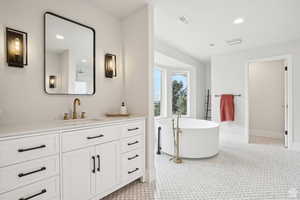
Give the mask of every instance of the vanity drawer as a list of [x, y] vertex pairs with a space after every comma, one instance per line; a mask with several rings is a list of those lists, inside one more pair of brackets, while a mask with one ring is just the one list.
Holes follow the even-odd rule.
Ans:
[[91, 129], [77, 130], [68, 132], [64, 132], [62, 136], [62, 151], [64, 152], [69, 151], [75, 149], [86, 147], [86, 146], [95, 145], [115, 140], [120, 138], [120, 133], [121, 135], [122, 128], [118, 126], [108, 126], [110, 127], [95, 128]]
[[132, 167], [133, 168], [128, 168], [124, 170], [123, 169], [122, 181], [132, 181], [138, 178], [143, 176], [143, 169], [141, 165], [140, 166]]
[[124, 181], [133, 180], [141, 176], [142, 176], [144, 170], [143, 165], [144, 160], [143, 157], [143, 151], [141, 150], [136, 150], [122, 155], [122, 180]]
[[121, 143], [121, 149], [122, 153], [131, 151], [139, 148], [143, 145], [144, 141], [142, 140], [143, 136], [141, 135], [137, 135], [139, 136], [135, 136], [128, 138], [123, 139]]
[[51, 135], [48, 135], [31, 137], [18, 139], [8, 140], [0, 142], [0, 167], [22, 162], [46, 156], [57, 154], [59, 151], [59, 137], [56, 133]]
[[29, 199], [40, 200], [51, 200], [59, 197], [59, 177], [55, 177], [50, 179], [32, 184], [12, 191], [4, 194], [0, 195], [0, 199], [3, 200], [25, 200]]
[[127, 125], [123, 128], [123, 132], [122, 137], [131, 137], [131, 136], [140, 134], [144, 133], [145, 126], [144, 121], [139, 122], [131, 123]]
[[45, 178], [59, 174], [59, 159], [58, 155], [56, 156], [52, 156], [47, 158], [41, 159], [36, 160], [23, 163], [2, 168], [0, 168], [0, 193], [32, 183]]
[[141, 164], [142, 164], [143, 156], [144, 158], [143, 151], [140, 149], [133, 151], [123, 154], [122, 155], [122, 166], [126, 168], [130, 168], [138, 166]]

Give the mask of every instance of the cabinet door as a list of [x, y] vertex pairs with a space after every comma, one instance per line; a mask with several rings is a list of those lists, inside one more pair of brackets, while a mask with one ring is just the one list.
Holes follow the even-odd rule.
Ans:
[[63, 154], [63, 173], [62, 171], [63, 179], [63, 200], [87, 200], [91, 198], [95, 192], [95, 178], [94, 165], [96, 159], [94, 156], [95, 150], [94, 146], [90, 148], [87, 148], [66, 153]]
[[101, 193], [117, 185], [118, 181], [119, 165], [120, 167], [119, 160], [119, 147], [118, 142], [112, 142], [104, 144], [103, 144], [96, 147], [96, 159], [97, 163], [96, 172], [97, 170], [96, 177], [96, 189], [97, 193]]

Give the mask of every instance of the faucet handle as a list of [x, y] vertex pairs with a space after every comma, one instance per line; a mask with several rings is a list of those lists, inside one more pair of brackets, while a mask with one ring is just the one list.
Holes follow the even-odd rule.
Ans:
[[81, 119], [84, 119], [86, 116], [86, 112], [81, 112]]
[[64, 120], [68, 120], [69, 118], [69, 114], [68, 113], [64, 113]]

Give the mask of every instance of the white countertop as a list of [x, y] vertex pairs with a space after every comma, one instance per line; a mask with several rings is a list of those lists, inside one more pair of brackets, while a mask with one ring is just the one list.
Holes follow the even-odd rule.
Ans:
[[145, 116], [132, 116], [128, 117], [106, 117], [99, 119], [95, 119], [73, 120], [62, 120], [42, 122], [31, 123], [21, 124], [0, 124], [0, 138], [9, 137], [21, 136], [26, 135], [37, 134], [43, 132], [47, 132], [62, 131], [71, 129], [89, 127], [94, 126], [98, 126], [110, 124], [126, 122], [128, 121], [141, 120], [145, 119]]

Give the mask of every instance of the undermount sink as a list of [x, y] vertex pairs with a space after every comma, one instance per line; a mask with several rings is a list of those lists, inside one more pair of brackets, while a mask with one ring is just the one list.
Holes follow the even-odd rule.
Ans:
[[100, 119], [71, 119], [67, 120], [63, 120], [63, 123], [66, 124], [76, 124], [74, 125], [79, 124], [83, 124], [90, 123], [99, 122], [102, 120]]

